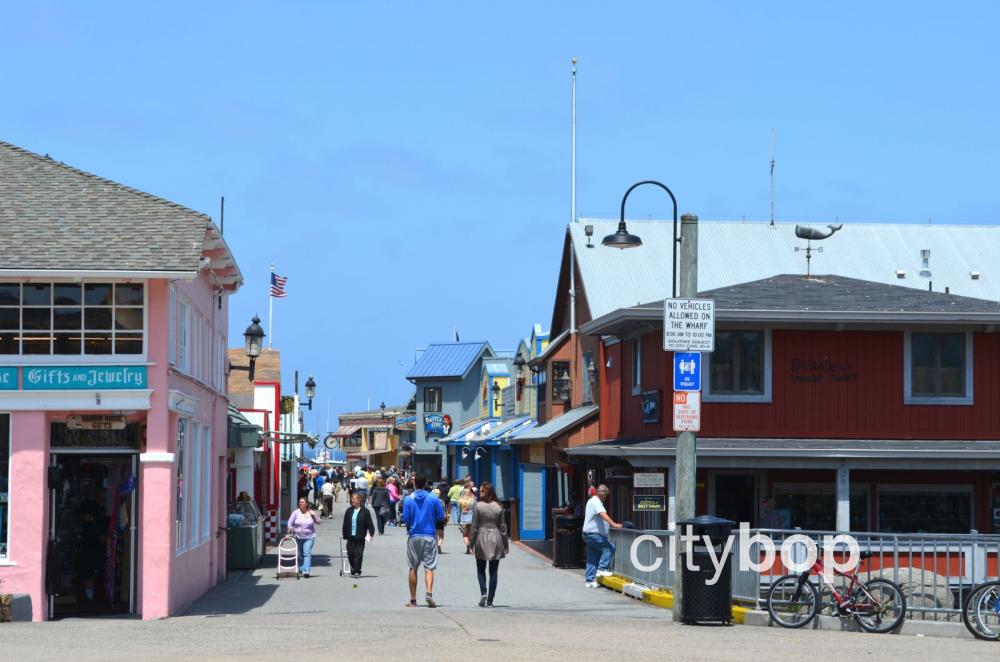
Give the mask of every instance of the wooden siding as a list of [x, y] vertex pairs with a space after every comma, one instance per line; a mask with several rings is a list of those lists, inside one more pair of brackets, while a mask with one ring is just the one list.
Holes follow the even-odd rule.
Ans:
[[[974, 405], [905, 405], [903, 401], [903, 331], [843, 331], [774, 329], [772, 333], [772, 401], [768, 403], [703, 403], [702, 436], [731, 437], [898, 439], [1000, 439], [1000, 370], [1000, 335], [979, 332], [973, 335]], [[662, 392], [662, 421], [658, 424], [641, 423], [641, 396], [632, 394], [632, 343], [627, 341], [618, 346], [615, 368], [600, 367], [606, 384], [625, 382], [620, 388], [606, 388], [602, 406], [602, 437], [673, 436], [670, 397], [672, 391], [671, 356], [661, 349], [662, 332], [652, 332], [643, 337], [643, 390], [658, 389]], [[802, 370], [800, 361], [831, 362], [841, 365], [836, 370]], [[621, 416], [621, 430], [615, 435], [616, 417]]]

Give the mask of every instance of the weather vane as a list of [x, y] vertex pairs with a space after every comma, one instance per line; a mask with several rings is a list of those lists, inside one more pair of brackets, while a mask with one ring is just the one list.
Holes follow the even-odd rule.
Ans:
[[844, 226], [841, 224], [831, 224], [826, 226], [830, 231], [826, 231], [808, 226], [795, 225], [795, 237], [806, 239], [808, 245], [804, 248], [797, 246], [794, 249], [796, 253], [803, 249], [806, 253], [807, 271], [807, 279], [811, 274], [811, 259], [813, 251], [822, 252], [824, 247], [820, 246], [815, 249], [811, 247], [811, 240], [823, 240], [830, 237]]

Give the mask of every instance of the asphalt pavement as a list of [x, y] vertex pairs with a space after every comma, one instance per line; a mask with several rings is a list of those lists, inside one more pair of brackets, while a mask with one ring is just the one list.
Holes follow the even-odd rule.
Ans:
[[86, 619], [0, 625], [0, 660], [102, 660], [273, 660], [295, 658], [321, 659], [330, 654], [371, 657], [496, 660], [587, 659], [747, 660], [864, 659], [914, 660], [960, 658], [963, 662], [996, 658], [997, 646], [984, 642], [940, 638], [790, 630], [744, 626], [694, 627], [672, 624], [669, 613], [605, 589], [585, 589], [581, 571], [556, 569], [536, 556], [512, 544], [510, 557], [501, 562], [495, 609], [478, 608], [479, 591], [472, 557], [464, 554], [457, 527], [448, 527], [434, 591], [439, 609], [424, 607], [422, 582], [417, 594], [422, 606], [407, 609], [405, 530], [392, 528], [367, 545], [362, 579], [338, 576], [340, 511], [336, 519], [321, 524], [311, 579], [274, 579], [274, 556], [258, 571], [236, 574], [194, 604], [182, 616], [147, 622], [131, 619]]

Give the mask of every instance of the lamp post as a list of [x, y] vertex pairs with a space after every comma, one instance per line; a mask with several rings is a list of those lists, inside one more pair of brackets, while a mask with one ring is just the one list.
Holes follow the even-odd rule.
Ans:
[[494, 411], [500, 407], [499, 396], [500, 396], [501, 388], [497, 382], [494, 382], [491, 388], [492, 393], [493, 397], [493, 409]]
[[677, 202], [673, 193], [666, 185], [654, 180], [643, 180], [632, 185], [627, 189], [621, 201], [619, 229], [613, 234], [608, 235], [603, 239], [602, 244], [613, 248], [624, 249], [642, 246], [642, 241], [638, 236], [630, 234], [627, 230], [625, 219], [625, 207], [629, 194], [635, 189], [643, 185], [653, 185], [662, 189], [670, 196], [673, 206], [672, 279], [672, 297], [677, 298], [677, 244], [681, 241], [677, 234], [678, 212]]
[[306, 406], [309, 407], [309, 411], [312, 411], [313, 405], [313, 398], [316, 397], [316, 382], [313, 381], [312, 375], [308, 375], [310, 376], [306, 379], [306, 397], [309, 398], [309, 402], [306, 403]]
[[251, 323], [246, 329], [244, 333], [245, 343], [245, 352], [249, 360], [248, 375], [248, 380], [253, 382], [255, 373], [255, 362], [262, 352], [263, 339], [265, 336], [263, 329], [260, 325], [260, 319], [255, 315], [252, 319]]
[[382, 401], [380, 405], [381, 418], [384, 419], [385, 415], [386, 405], [384, 401]]
[[[617, 232], [604, 238], [602, 245], [623, 249], [641, 246], [642, 242], [639, 237], [628, 232], [625, 221], [625, 204], [630, 193], [639, 186], [648, 184], [660, 187], [670, 196], [673, 206], [672, 277], [672, 298], [677, 298], [678, 270], [681, 275], [681, 296], [688, 298], [697, 297], [697, 215], [685, 214], [682, 219], [681, 236], [677, 236], [677, 201], [671, 189], [656, 180], [643, 180], [629, 187], [622, 198], [620, 220]], [[692, 432], [679, 432], [677, 436], [677, 446], [675, 456], [675, 521], [682, 521], [694, 516], [696, 481], [696, 434]], [[683, 581], [683, 567], [681, 563], [681, 548], [678, 544], [675, 554], [675, 574], [673, 604], [673, 620], [682, 621]], [[678, 269], [677, 247], [680, 242], [683, 246], [680, 269]]]

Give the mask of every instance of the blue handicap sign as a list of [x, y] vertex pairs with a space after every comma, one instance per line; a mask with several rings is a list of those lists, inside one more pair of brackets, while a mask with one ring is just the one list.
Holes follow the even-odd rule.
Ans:
[[701, 353], [697, 352], [674, 352], [674, 391], [701, 391]]

